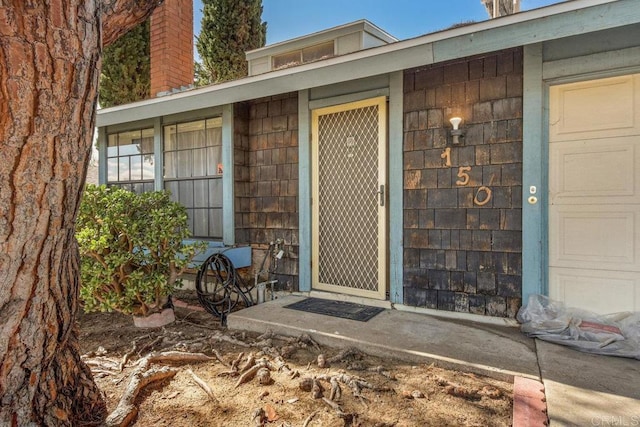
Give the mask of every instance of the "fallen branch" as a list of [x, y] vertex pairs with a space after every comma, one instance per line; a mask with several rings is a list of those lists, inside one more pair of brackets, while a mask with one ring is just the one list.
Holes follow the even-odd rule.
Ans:
[[263, 347], [271, 347], [273, 344], [273, 340], [269, 338], [268, 339], [257, 341], [251, 344], [251, 346], [256, 347], [262, 348]]
[[439, 386], [444, 387], [443, 392], [450, 395], [467, 399], [472, 400], [477, 400], [481, 398], [479, 390], [467, 387], [450, 381], [439, 376], [435, 378], [436, 382]]
[[397, 379], [390, 371], [386, 370], [381, 366], [378, 366], [373, 368], [369, 368], [368, 371], [373, 372], [379, 373], [381, 375], [391, 380], [396, 381]]
[[303, 427], [308, 427], [309, 424], [312, 420], [317, 414], [317, 411], [315, 411], [306, 418], [302, 426]]
[[211, 349], [215, 356], [217, 360], [221, 362], [224, 366], [229, 367], [231, 366], [222, 358], [222, 356], [217, 349], [213, 348]]
[[336, 378], [332, 377], [330, 380], [331, 388], [330, 397], [328, 397], [332, 400], [339, 400], [341, 399], [342, 391], [338, 382]]
[[119, 365], [119, 372], [122, 372], [124, 368], [129, 360], [129, 359], [135, 350], [135, 343], [134, 345], [134, 349], [131, 351], [124, 354], [126, 355], [123, 356]]
[[176, 343], [169, 347], [162, 350], [163, 351], [170, 351], [174, 350], [186, 352], [194, 352], [200, 350], [204, 347], [203, 342], [209, 338], [207, 336], [187, 341], [181, 341]]
[[472, 400], [479, 400], [480, 398], [479, 391], [468, 387], [452, 384], [450, 384], [444, 388], [444, 392], [450, 395], [467, 399]]
[[145, 353], [149, 350], [153, 349], [154, 346], [165, 338], [163, 335], [159, 335], [161, 336], [156, 337], [153, 341], [143, 346], [138, 352], [138, 356], [139, 356], [144, 353]]
[[324, 389], [320, 383], [317, 379], [313, 379], [312, 387], [311, 392], [313, 398], [316, 399], [322, 398], [323, 396]]
[[327, 361], [330, 365], [331, 364], [342, 361], [347, 358], [349, 357], [356, 356], [360, 356], [361, 352], [357, 349], [353, 347], [349, 347], [349, 348], [344, 349], [334, 356], [325, 360]]
[[176, 351], [164, 351], [166, 352], [152, 353], [144, 359], [148, 359], [150, 363], [186, 363], [203, 362], [212, 360], [213, 358], [202, 353], [192, 353]]
[[272, 381], [270, 374], [270, 370], [268, 368], [264, 367], [258, 370], [256, 375], [260, 384], [263, 385], [269, 385]]
[[322, 397], [322, 401], [333, 409], [337, 412], [339, 413], [343, 413], [342, 408], [337, 403], [332, 400], [325, 397]]
[[260, 341], [270, 339], [275, 337], [275, 335], [271, 329], [267, 329], [267, 331], [261, 335], [256, 338], [257, 341]]
[[480, 392], [480, 394], [488, 397], [492, 399], [498, 399], [502, 397], [502, 393], [498, 388], [491, 386], [484, 386]]
[[232, 337], [226, 335], [219, 331], [215, 331], [217, 332], [215, 333], [210, 337], [212, 341], [219, 342], [223, 341], [226, 342], [231, 343], [231, 344], [243, 347], [250, 347], [250, 345], [244, 342]]
[[119, 362], [111, 359], [105, 358], [99, 358], [95, 359], [90, 359], [84, 360], [85, 364], [94, 370], [102, 370], [119, 371]]
[[271, 346], [264, 346], [261, 351], [260, 354], [269, 356], [273, 358], [279, 357], [281, 356], [281, 352], [277, 349]]
[[190, 369], [188, 369], [187, 372], [198, 386], [203, 389], [208, 396], [212, 402], [217, 403], [217, 400], [212, 390], [206, 382], [199, 377]]
[[141, 340], [150, 337], [149, 335], [145, 335], [134, 339], [132, 343], [132, 347], [130, 351], [126, 353], [125, 354], [120, 361], [119, 370], [121, 373], [122, 371], [133, 354], [136, 352], [137, 348], [137, 343]]
[[300, 379], [298, 385], [301, 390], [306, 392], [310, 392], [311, 391], [314, 384], [314, 380], [313, 379], [308, 377], [303, 377], [305, 378]]
[[288, 366], [282, 357], [279, 356], [274, 359], [273, 363], [269, 363], [269, 368], [278, 372], [282, 371], [283, 372], [289, 375], [293, 375], [294, 374]]
[[245, 363], [240, 367], [238, 367], [238, 370], [242, 373], [246, 371], [255, 365], [255, 357], [252, 352], [250, 353]]
[[337, 374], [320, 375], [315, 378], [321, 380], [328, 382], [333, 385], [334, 382], [339, 382], [344, 384], [348, 386], [352, 391], [355, 397], [364, 398], [361, 394], [362, 389], [365, 388], [375, 391], [390, 391], [391, 389], [387, 387], [382, 387], [376, 386], [360, 378], [343, 373]]
[[263, 408], [258, 408], [253, 412], [252, 416], [252, 420], [255, 424], [257, 426], [264, 426], [267, 420], [266, 414]]
[[99, 370], [93, 370], [91, 371], [94, 378], [103, 378], [110, 375], [114, 375], [115, 373], [111, 371], [101, 370], [97, 369]]
[[299, 344], [303, 344], [305, 345], [314, 347], [316, 350], [320, 351], [320, 347], [318, 343], [314, 340], [312, 339], [310, 335], [306, 334], [301, 334], [300, 336], [296, 338], [296, 342]]
[[317, 366], [322, 369], [328, 367], [327, 361], [325, 355], [323, 354], [318, 354], [317, 359]]
[[84, 360], [86, 358], [90, 358], [98, 356], [103, 356], [107, 354], [107, 351], [101, 346], [100, 345], [96, 351], [91, 351], [83, 355], [81, 355], [81, 359]]
[[266, 364], [262, 361], [260, 361], [257, 363], [248, 370], [242, 374], [236, 383], [234, 387], [236, 388], [245, 383], [251, 380], [257, 374], [258, 370], [264, 367], [266, 367]]
[[298, 347], [291, 345], [286, 345], [280, 348], [280, 355], [284, 358], [290, 358], [298, 349]]
[[244, 353], [242, 352], [240, 353], [239, 353], [236, 359], [232, 362], [231, 366], [231, 370], [234, 371], [238, 371], [238, 366], [244, 356]]
[[137, 416], [138, 410], [135, 402], [141, 390], [151, 383], [163, 381], [176, 375], [177, 371], [168, 367], [154, 368], [149, 369], [150, 361], [146, 358], [131, 375], [129, 383], [115, 410], [106, 418], [105, 425], [108, 427], [125, 427], [130, 425]]

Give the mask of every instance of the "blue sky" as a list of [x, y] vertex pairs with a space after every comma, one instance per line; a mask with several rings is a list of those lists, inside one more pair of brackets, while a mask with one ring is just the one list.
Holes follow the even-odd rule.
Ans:
[[[480, 0], [263, 0], [263, 21], [267, 21], [267, 44], [275, 43], [361, 19], [366, 19], [401, 40], [418, 36], [447, 28], [453, 24], [465, 21], [482, 21], [489, 18]], [[557, 0], [521, 0], [521, 10], [533, 9], [561, 2]], [[202, 4], [201, 0], [194, 0], [194, 34], [199, 34]]]

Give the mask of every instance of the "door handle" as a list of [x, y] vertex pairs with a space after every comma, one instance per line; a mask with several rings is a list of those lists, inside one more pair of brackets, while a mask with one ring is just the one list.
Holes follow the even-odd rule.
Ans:
[[377, 193], [379, 196], [379, 200], [380, 206], [385, 206], [385, 185], [380, 185], [379, 187], [379, 191], [377, 191]]

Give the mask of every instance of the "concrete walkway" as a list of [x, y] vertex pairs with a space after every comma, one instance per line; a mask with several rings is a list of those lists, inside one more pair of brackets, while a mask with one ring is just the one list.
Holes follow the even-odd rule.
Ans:
[[435, 363], [439, 366], [487, 375], [501, 380], [512, 381], [517, 377], [541, 380], [545, 387], [549, 420], [552, 426], [640, 426], [640, 361], [586, 354], [560, 346], [527, 338], [516, 328], [462, 320], [454, 320], [398, 310], [385, 310], [366, 323], [283, 308], [305, 297], [290, 295], [233, 313], [228, 318], [228, 328], [263, 332], [270, 330], [279, 334], [296, 336], [303, 332], [311, 334], [319, 344], [336, 347], [354, 346], [369, 354], [420, 363]]

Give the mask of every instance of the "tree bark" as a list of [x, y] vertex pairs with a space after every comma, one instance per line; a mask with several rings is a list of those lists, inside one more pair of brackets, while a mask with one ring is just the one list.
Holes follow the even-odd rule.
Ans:
[[91, 152], [102, 47], [150, 15], [159, 0], [0, 0], [0, 148], [0, 426], [69, 426], [100, 424], [106, 414], [105, 403], [87, 367], [80, 361], [76, 320], [78, 306], [79, 268], [78, 250], [74, 235], [74, 225]]

